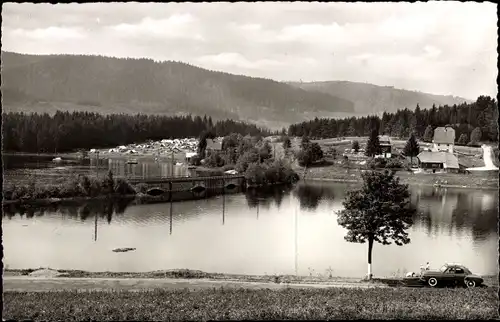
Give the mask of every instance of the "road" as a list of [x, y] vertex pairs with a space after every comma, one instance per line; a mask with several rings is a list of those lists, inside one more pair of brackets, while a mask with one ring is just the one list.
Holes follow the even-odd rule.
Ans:
[[276, 283], [254, 282], [228, 281], [201, 279], [180, 279], [164, 278], [160, 279], [142, 278], [71, 278], [57, 277], [53, 278], [24, 276], [4, 276], [4, 291], [25, 292], [40, 292], [70, 290], [88, 291], [92, 290], [109, 291], [125, 290], [128, 291], [138, 291], [148, 289], [164, 289], [168, 290], [183, 289], [197, 290], [223, 287], [228, 288], [269, 289], [300, 288], [329, 288], [333, 287], [362, 288], [387, 287], [383, 285], [376, 285], [364, 283], [358, 283], [348, 282], [344, 283], [314, 284], [296, 284]]

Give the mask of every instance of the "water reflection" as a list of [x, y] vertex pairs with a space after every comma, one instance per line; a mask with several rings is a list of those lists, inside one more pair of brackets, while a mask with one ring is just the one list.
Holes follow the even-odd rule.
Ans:
[[300, 204], [300, 208], [304, 210], [314, 211], [318, 207], [322, 200], [327, 200], [331, 202], [335, 199], [336, 191], [330, 186], [324, 185], [326, 184], [316, 183], [308, 184], [304, 183], [300, 183], [294, 191], [294, 195], [298, 198]]
[[270, 209], [271, 205], [274, 203], [279, 210], [285, 196], [289, 194], [293, 189], [293, 185], [281, 185], [277, 186], [273, 186], [254, 188], [248, 188], [245, 195], [249, 209], [262, 207], [265, 209]]
[[470, 231], [474, 241], [485, 240], [491, 234], [498, 234], [497, 225], [498, 199], [497, 192], [488, 190], [480, 191], [457, 189], [452, 189], [429, 187], [420, 187], [418, 188], [412, 188], [412, 204], [419, 210], [415, 216], [415, 224], [425, 227], [426, 231], [429, 236], [438, 236], [445, 232], [449, 236], [454, 234], [463, 235]]
[[[78, 205], [63, 205], [38, 208], [4, 206], [3, 225], [7, 260], [21, 267], [36, 267], [45, 265], [83, 269], [88, 268], [100, 270], [150, 270], [172, 268], [187, 268], [236, 273], [295, 272], [308, 274], [307, 267], [311, 267], [318, 271], [331, 265], [337, 273], [358, 276], [363, 273], [366, 261], [366, 245], [346, 243], [344, 239], [345, 231], [337, 225], [334, 211], [341, 208], [346, 192], [356, 187], [344, 184], [318, 183], [302, 183], [292, 187], [283, 186], [260, 189], [249, 189], [243, 194], [219, 195], [208, 199], [156, 204], [139, 204], [131, 200], [100, 200]], [[478, 191], [458, 189], [439, 189], [431, 187], [411, 187], [412, 203], [418, 210], [410, 232], [411, 244], [403, 247], [376, 245], [376, 268], [380, 274], [394, 267], [417, 267], [427, 260], [438, 262], [447, 259], [475, 263], [484, 271], [492, 271], [497, 260], [490, 255], [497, 254], [497, 227], [498, 193], [494, 191]], [[96, 257], [92, 264], [86, 264], [77, 257], [61, 258], [50, 254], [67, 251], [66, 242], [80, 255], [94, 245], [92, 256]], [[125, 244], [147, 251], [110, 258], [104, 247], [121, 247]], [[31, 253], [28, 248], [19, 249], [20, 242], [25, 240], [32, 244], [37, 242], [43, 251], [39, 254]], [[54, 226], [63, 227], [61, 235], [55, 236], [52, 231]], [[27, 220], [37, 225], [32, 228], [24, 227]], [[129, 261], [124, 257], [131, 256]]]

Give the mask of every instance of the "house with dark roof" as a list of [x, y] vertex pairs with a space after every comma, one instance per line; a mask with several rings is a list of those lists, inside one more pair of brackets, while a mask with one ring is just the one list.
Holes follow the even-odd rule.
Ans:
[[437, 127], [434, 132], [432, 151], [437, 152], [446, 152], [453, 153], [453, 151], [455, 140], [455, 130], [451, 127]]
[[385, 135], [381, 135], [383, 136], [379, 136], [379, 141], [382, 153], [379, 155], [374, 156], [377, 158], [391, 158], [392, 149], [392, 145], [390, 139], [390, 137]]
[[424, 151], [418, 154], [417, 158], [419, 162], [419, 168], [422, 170], [435, 173], [444, 172], [453, 173], [457, 173], [461, 170], [458, 162], [458, 158], [452, 153], [444, 151], [435, 152], [433, 151]]

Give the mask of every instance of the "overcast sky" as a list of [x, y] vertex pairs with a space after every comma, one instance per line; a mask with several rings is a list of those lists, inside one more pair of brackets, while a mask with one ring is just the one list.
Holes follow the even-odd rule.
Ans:
[[79, 54], [99, 54], [118, 57], [148, 57], [157, 60], [173, 60], [187, 62], [204, 68], [278, 80], [311, 81], [344, 80], [386, 85], [438, 94], [453, 95], [474, 99], [481, 94], [497, 96], [497, 26], [496, 5], [492, 3], [455, 2], [405, 3], [215, 3], [157, 3], [141, 4], [137, 3], [45, 4], [3, 4], [2, 41], [3, 50], [25, 53], [46, 54], [58, 53]]

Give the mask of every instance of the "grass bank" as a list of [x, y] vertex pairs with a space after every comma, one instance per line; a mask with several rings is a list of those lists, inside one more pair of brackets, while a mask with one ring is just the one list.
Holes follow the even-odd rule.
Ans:
[[122, 291], [112, 292], [93, 291], [85, 292], [69, 291], [33, 293], [19, 292], [5, 292], [3, 317], [7, 319], [22, 320], [97, 320], [101, 321], [148, 320], [194, 320], [198, 321], [219, 320], [282, 320], [287, 319], [310, 320], [352, 319], [498, 319], [498, 295], [494, 289], [405, 289], [401, 288], [387, 289], [350, 289], [346, 288], [324, 289], [284, 289], [280, 290], [258, 289], [260, 290], [215, 288], [194, 291], [184, 290], [147, 290], [139, 292]]
[[[450, 173], [436, 174], [428, 174], [412, 173], [403, 170], [395, 172], [403, 183], [414, 185], [438, 185], [444, 187], [456, 187], [482, 189], [498, 189], [499, 182], [498, 173], [466, 174], [454, 174]], [[352, 168], [348, 169], [337, 165], [331, 165], [327, 166], [322, 166], [312, 167], [306, 170], [305, 180], [318, 180], [342, 182], [362, 182], [361, 174], [362, 170], [358, 168]], [[297, 173], [304, 179], [304, 170], [297, 169]]]

